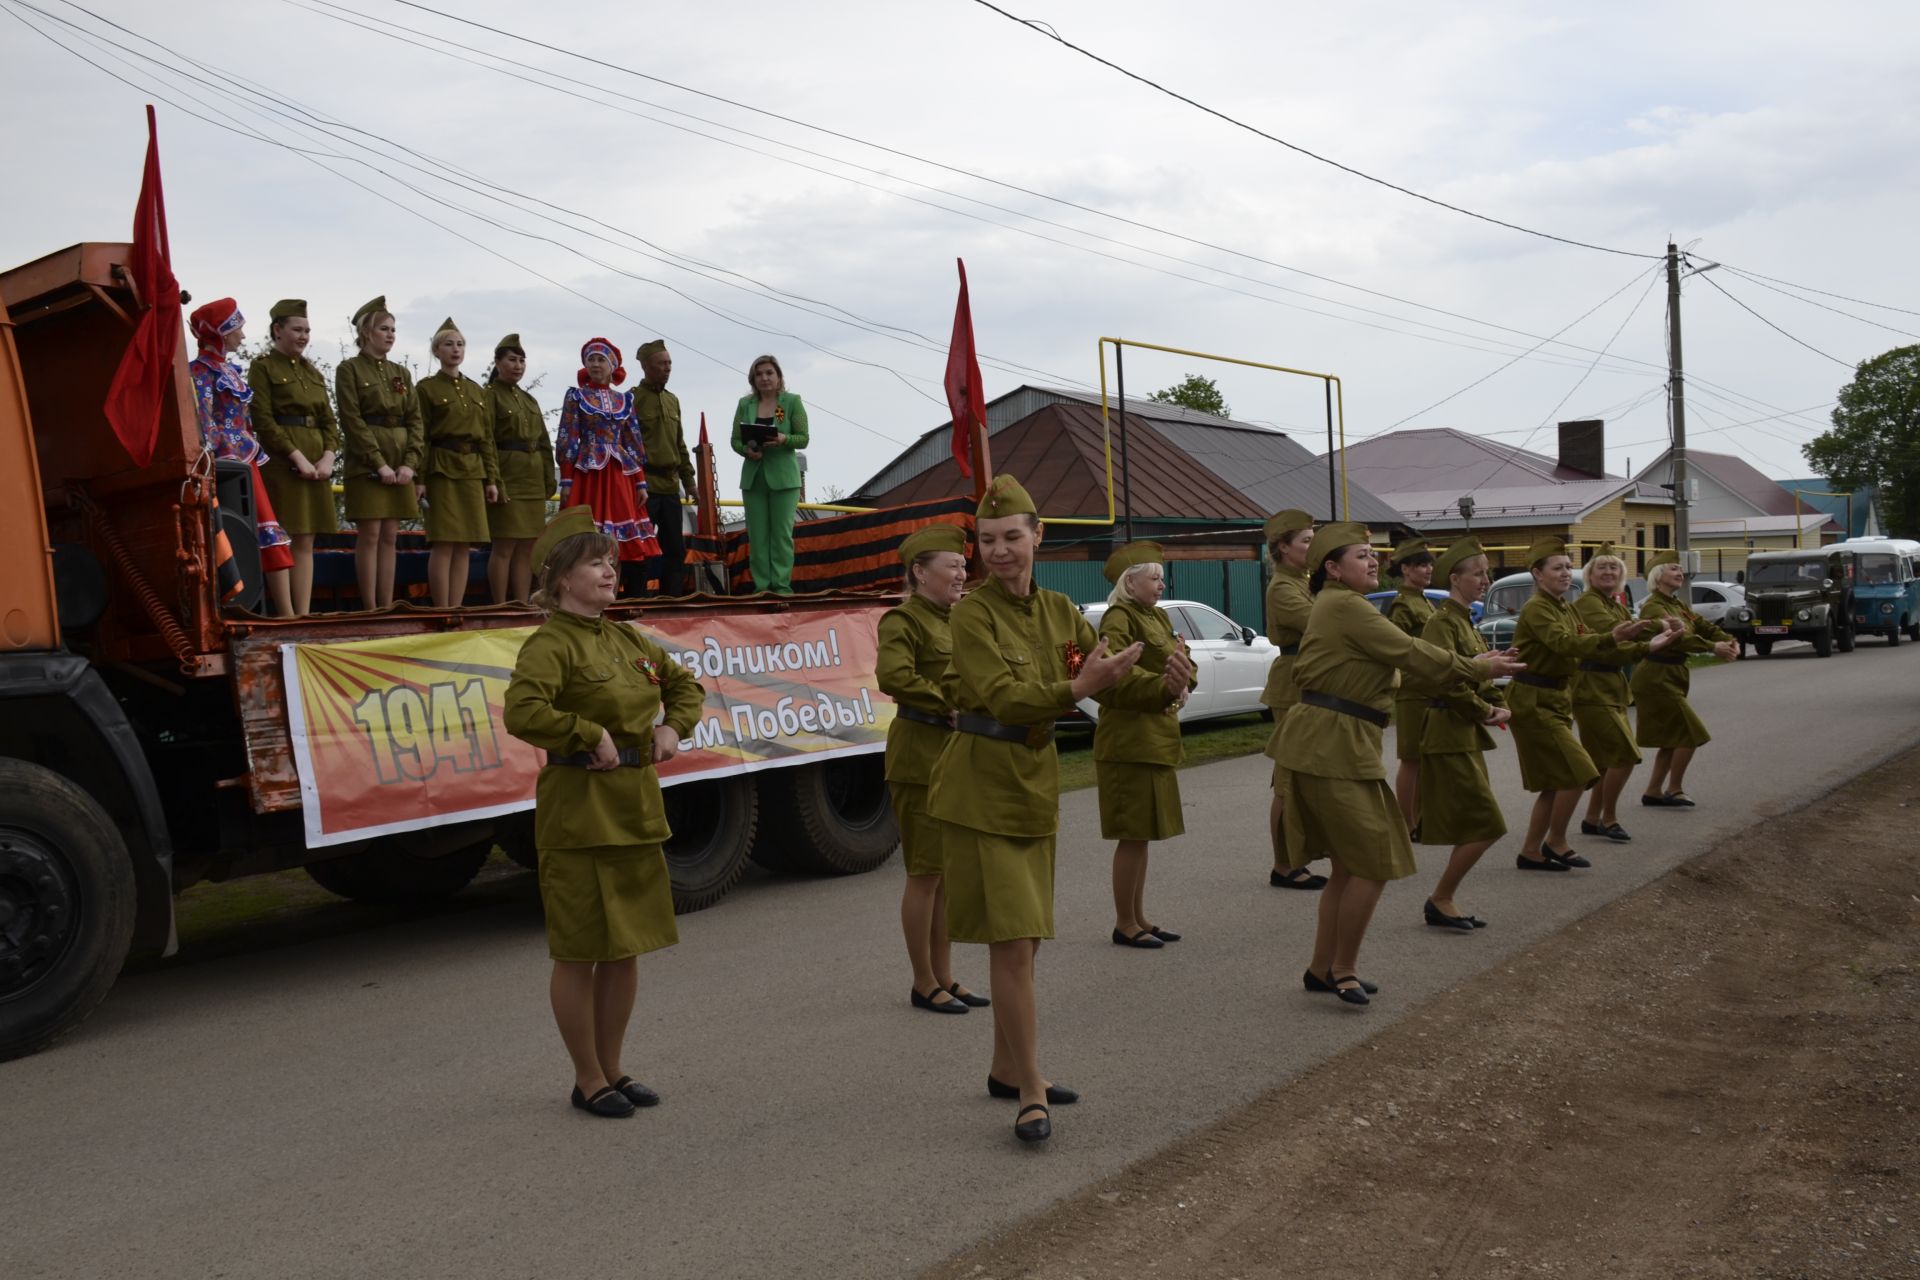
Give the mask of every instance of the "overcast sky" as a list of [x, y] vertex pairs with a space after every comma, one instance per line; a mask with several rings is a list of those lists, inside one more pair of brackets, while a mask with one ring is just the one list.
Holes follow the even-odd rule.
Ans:
[[[220, 86], [239, 75], [281, 100], [235, 99], [172, 74], [142, 90], [119, 83], [23, 26], [23, 15], [129, 80], [155, 74], [153, 65], [0, 0], [0, 150], [7, 174], [0, 265], [22, 263], [78, 239], [125, 239], [140, 178], [144, 101], [158, 104], [176, 274], [199, 299], [236, 295], [259, 335], [275, 298], [309, 298], [318, 354], [334, 355], [360, 302], [383, 292], [400, 318], [400, 349], [425, 366], [430, 330], [451, 313], [475, 347], [474, 376], [499, 335], [520, 332], [548, 408], [572, 382], [580, 343], [603, 333], [624, 349], [667, 336], [688, 421], [726, 428], [753, 356], [771, 350], [812, 409], [811, 496], [856, 486], [947, 414], [939, 386], [962, 256], [982, 352], [1044, 373], [984, 367], [990, 396], [1028, 381], [1097, 383], [1096, 338], [1116, 335], [1339, 374], [1350, 439], [1406, 425], [1449, 426], [1552, 452], [1556, 419], [1606, 416], [1610, 467], [1643, 466], [1666, 444], [1664, 285], [1655, 262], [1553, 243], [1464, 218], [1336, 171], [1150, 90], [968, 0], [730, 1], [632, 8], [431, 1], [463, 22], [386, 0], [257, 0], [216, 8], [170, 0], [97, 0], [119, 33], [60, 0], [31, 4]], [[1892, 3], [1531, 4], [1318, 6], [1015, 0], [1006, 6], [1135, 71], [1320, 154], [1500, 219], [1615, 248], [1659, 255], [1670, 234], [1703, 259], [1860, 299], [1920, 310], [1913, 228], [1920, 177], [1920, 6]], [[1686, 285], [1683, 318], [1692, 441], [1789, 477], [1855, 362], [1916, 339], [1799, 301], [1724, 268]], [[1324, 440], [1319, 383], [1140, 352], [1126, 369], [1135, 394], [1198, 372], [1216, 376], [1236, 415]], [[1825, 305], [1920, 334], [1920, 317], [1823, 297]], [[310, 158], [193, 119], [190, 110], [318, 152]], [[1819, 353], [1776, 332], [1705, 282], [1712, 280]], [[1585, 314], [1556, 347], [1496, 369]], [[714, 94], [804, 123], [791, 124], [686, 91]], [[862, 144], [892, 148], [980, 176], [971, 178]]]

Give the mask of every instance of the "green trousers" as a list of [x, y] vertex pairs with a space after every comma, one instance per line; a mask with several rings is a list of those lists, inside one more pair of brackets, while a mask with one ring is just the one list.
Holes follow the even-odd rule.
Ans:
[[768, 489], [757, 483], [743, 492], [747, 529], [750, 571], [756, 591], [792, 594], [791, 578], [794, 559], [793, 527], [801, 489]]

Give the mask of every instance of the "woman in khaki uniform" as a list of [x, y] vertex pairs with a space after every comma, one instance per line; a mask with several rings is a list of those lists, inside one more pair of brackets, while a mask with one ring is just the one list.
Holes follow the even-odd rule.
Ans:
[[293, 560], [289, 584], [290, 603], [296, 617], [311, 612], [314, 536], [335, 531], [338, 523], [331, 487], [338, 445], [338, 428], [322, 373], [303, 355], [311, 336], [305, 301], [287, 298], [271, 307], [269, 336], [272, 349], [250, 362], [246, 381], [253, 394], [250, 409], [254, 432], [273, 459], [262, 472], [275, 513], [291, 540]]
[[531, 585], [533, 543], [544, 525], [547, 499], [556, 492], [557, 475], [552, 446], [538, 402], [519, 386], [526, 369], [526, 356], [518, 334], [509, 334], [496, 345], [486, 384], [492, 401], [495, 449], [501, 476], [500, 501], [486, 508], [490, 535], [488, 578], [494, 603], [526, 599]]
[[913, 977], [910, 1006], [941, 1014], [960, 1014], [991, 1003], [960, 986], [953, 977], [943, 884], [945, 825], [929, 814], [928, 797], [934, 765], [952, 730], [952, 712], [945, 699], [944, 683], [952, 656], [949, 611], [964, 595], [967, 575], [966, 534], [954, 525], [931, 525], [911, 533], [899, 547], [906, 578], [906, 599], [880, 619], [876, 677], [879, 688], [896, 702], [887, 737], [885, 774], [900, 832], [907, 880], [899, 910]]
[[1267, 637], [1280, 650], [1271, 666], [1261, 702], [1272, 710], [1274, 726], [1264, 753], [1275, 760], [1269, 818], [1269, 833], [1273, 862], [1269, 882], [1272, 887], [1313, 891], [1324, 888], [1327, 878], [1289, 864], [1283, 829], [1283, 772], [1277, 764], [1278, 745], [1285, 720], [1298, 698], [1292, 673], [1300, 642], [1310, 617], [1313, 599], [1309, 590], [1306, 557], [1313, 533], [1312, 517], [1304, 511], [1290, 508], [1269, 518], [1263, 527], [1272, 568], [1264, 599]]
[[[1535, 542], [1527, 555], [1536, 590], [1517, 618], [1514, 646], [1527, 667], [1508, 690], [1511, 724], [1525, 789], [1537, 794], [1526, 837], [1515, 861], [1518, 869], [1560, 872], [1593, 864], [1567, 846], [1567, 825], [1583, 791], [1601, 775], [1573, 734], [1573, 706], [1570, 683], [1581, 661], [1601, 657], [1661, 626], [1656, 622], [1622, 621], [1605, 632], [1589, 633], [1564, 598], [1572, 584], [1572, 563], [1563, 540], [1549, 536]], [[1672, 635], [1664, 631], [1649, 644], [1649, 651], [1665, 647]]]
[[495, 449], [493, 409], [489, 392], [459, 371], [467, 348], [465, 339], [450, 316], [438, 327], [430, 348], [441, 370], [420, 382], [418, 392], [428, 443], [425, 528], [429, 547], [429, 580], [434, 606], [447, 609], [463, 604], [468, 583], [470, 546], [491, 541], [486, 506], [500, 501], [498, 456]]
[[1739, 657], [1738, 643], [1718, 626], [1700, 616], [1678, 597], [1686, 588], [1686, 575], [1674, 551], [1656, 556], [1648, 566], [1649, 595], [1641, 610], [1642, 617], [1662, 620], [1676, 632], [1676, 642], [1665, 655], [1653, 655], [1633, 672], [1632, 687], [1636, 708], [1637, 744], [1657, 750], [1642, 805], [1657, 807], [1694, 807], [1684, 790], [1685, 774], [1695, 752], [1712, 737], [1688, 700], [1691, 679], [1686, 655], [1705, 652], [1731, 662]]
[[[1510, 717], [1501, 690], [1489, 681], [1478, 685], [1456, 684], [1422, 703], [1419, 725], [1421, 811], [1412, 838], [1422, 844], [1453, 845], [1447, 868], [1422, 908], [1426, 925], [1470, 932], [1486, 923], [1457, 909], [1454, 898], [1466, 874], [1508, 829], [1490, 783], [1483, 754], [1496, 746], [1488, 727], [1504, 725]], [[1473, 624], [1471, 605], [1483, 598], [1492, 580], [1487, 558], [1477, 540], [1468, 536], [1450, 545], [1433, 565], [1432, 579], [1444, 584], [1450, 595], [1423, 627], [1421, 639], [1432, 646], [1472, 659], [1487, 651], [1486, 642]], [[1411, 722], [1402, 721], [1402, 732], [1411, 732]]]
[[1278, 760], [1286, 770], [1285, 824], [1288, 847], [1296, 863], [1321, 850], [1330, 851], [1334, 869], [1321, 899], [1313, 954], [1302, 981], [1308, 991], [1336, 993], [1346, 1003], [1364, 1005], [1378, 988], [1356, 976], [1358, 951], [1385, 882], [1412, 874], [1415, 869], [1406, 826], [1384, 777], [1382, 745], [1396, 670], [1415, 675], [1434, 688], [1481, 681], [1519, 669], [1508, 653], [1488, 653], [1472, 659], [1438, 649], [1395, 628], [1364, 597], [1378, 584], [1378, 560], [1364, 525], [1342, 521], [1320, 527], [1307, 553], [1316, 600], [1294, 672], [1300, 702], [1287, 717]]
[[603, 617], [619, 585], [615, 543], [594, 528], [589, 510], [578, 506], [555, 519], [535, 545], [542, 585], [533, 602], [550, 613], [522, 647], [503, 704], [507, 731], [548, 753], [538, 779], [535, 817], [540, 886], [553, 969], [549, 990], [553, 1011], [576, 1074], [571, 1104], [596, 1116], [621, 1117], [659, 1100], [653, 1092], [622, 1069], [623, 1044], [637, 989], [636, 956], [677, 942], [670, 879], [661, 847], [670, 836], [655, 765], [673, 758], [699, 718], [704, 693], [691, 674], [633, 627]]
[[[1588, 791], [1587, 810], [1580, 827], [1582, 834], [1624, 842], [1631, 838], [1617, 820], [1617, 801], [1631, 772], [1641, 761], [1625, 712], [1630, 700], [1625, 667], [1644, 658], [1649, 649], [1644, 642], [1617, 644], [1612, 652], [1581, 659], [1573, 681], [1573, 710], [1581, 745], [1602, 776]], [[1585, 567], [1585, 590], [1572, 606], [1577, 621], [1590, 634], [1608, 634], [1621, 623], [1632, 620], [1632, 610], [1618, 598], [1625, 576], [1625, 563], [1606, 543]]]
[[[1423, 538], [1406, 539], [1395, 550], [1388, 576], [1398, 580], [1397, 593], [1388, 608], [1387, 619], [1409, 636], [1418, 638], [1436, 611], [1424, 593], [1435, 579], [1434, 557]], [[1419, 784], [1421, 772], [1421, 731], [1428, 694], [1404, 680], [1392, 707], [1396, 729], [1396, 758], [1398, 763], [1394, 787], [1396, 799], [1410, 832], [1416, 827], [1420, 813]]]
[[1150, 924], [1143, 906], [1149, 842], [1176, 837], [1184, 832], [1176, 767], [1185, 759], [1178, 713], [1198, 679], [1193, 663], [1166, 613], [1157, 607], [1166, 585], [1160, 545], [1143, 541], [1116, 550], [1104, 565], [1104, 576], [1114, 585], [1098, 633], [1111, 653], [1140, 644], [1138, 670], [1164, 676], [1176, 666], [1186, 673], [1176, 701], [1153, 711], [1104, 710], [1097, 721], [1093, 746], [1102, 836], [1117, 841], [1111, 869], [1116, 921], [1111, 940], [1116, 945], [1155, 949], [1182, 936]]
[[410, 372], [386, 358], [396, 341], [396, 323], [383, 295], [364, 304], [352, 317], [359, 354], [342, 361], [335, 372], [335, 396], [345, 444], [345, 514], [356, 526], [356, 572], [363, 609], [385, 609], [393, 604], [397, 535], [401, 521], [419, 519], [417, 474], [425, 452], [425, 432]]
[[1031, 565], [1044, 531], [1031, 498], [1011, 475], [995, 476], [977, 507], [976, 534], [987, 580], [950, 611], [953, 658], [943, 687], [956, 721], [935, 767], [929, 809], [945, 826], [945, 882], [949, 936], [955, 941], [989, 945], [995, 1037], [987, 1090], [995, 1097], [1019, 1098], [1015, 1132], [1022, 1141], [1039, 1141], [1051, 1135], [1049, 1107], [1077, 1100], [1075, 1091], [1048, 1083], [1039, 1068], [1034, 970], [1039, 942], [1053, 936], [1053, 883], [1058, 817], [1058, 760], [1053, 741], [1053, 722], [1085, 697], [1098, 696], [1103, 705], [1151, 710], [1168, 705], [1178, 696], [1159, 678], [1134, 670], [1140, 646], [1111, 655], [1067, 596], [1034, 586]]

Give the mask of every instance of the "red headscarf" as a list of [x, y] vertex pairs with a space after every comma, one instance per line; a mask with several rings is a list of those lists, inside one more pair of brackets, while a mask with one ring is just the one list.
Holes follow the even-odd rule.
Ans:
[[577, 372], [577, 384], [583, 387], [588, 385], [591, 380], [584, 366], [588, 356], [595, 354], [606, 356], [615, 365], [610, 380], [610, 385], [617, 386], [624, 382], [627, 375], [619, 348], [603, 337], [595, 337], [588, 340], [581, 349], [580, 356], [583, 367]]
[[189, 316], [189, 325], [203, 349], [224, 354], [223, 338], [244, 323], [244, 317], [233, 298], [216, 299], [196, 309]]

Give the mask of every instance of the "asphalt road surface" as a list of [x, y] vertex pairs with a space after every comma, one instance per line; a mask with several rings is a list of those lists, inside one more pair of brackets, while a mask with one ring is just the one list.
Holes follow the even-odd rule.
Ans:
[[[1158, 953], [1112, 947], [1107, 848], [1098, 838], [1094, 792], [1064, 802], [1055, 941], [1041, 950], [1042, 1065], [1086, 1099], [1056, 1112], [1054, 1140], [1028, 1150], [1012, 1139], [1013, 1105], [984, 1096], [990, 1016], [940, 1017], [910, 1010], [897, 918], [900, 865], [843, 881], [755, 878], [715, 909], [680, 920], [681, 945], [644, 958], [628, 1068], [665, 1095], [664, 1105], [624, 1122], [594, 1121], [565, 1105], [571, 1078], [547, 1010], [543, 932], [530, 880], [473, 910], [130, 974], [81, 1032], [44, 1054], [0, 1067], [0, 1272], [10, 1277], [135, 1275], [161, 1277], [905, 1276], [1134, 1161], [1383, 1028], [1427, 996], [1465, 981], [1732, 833], [1802, 803], [1920, 740], [1920, 648], [1864, 641], [1857, 652], [1819, 661], [1804, 645], [1695, 675], [1695, 702], [1716, 734], [1687, 783], [1698, 810], [1621, 809], [1632, 845], [1594, 847], [1594, 870], [1546, 877], [1511, 870], [1516, 834], [1494, 847], [1459, 899], [1493, 926], [1466, 937], [1421, 926], [1419, 906], [1445, 851], [1421, 849], [1421, 874], [1388, 889], [1362, 961], [1384, 992], [1366, 1011], [1301, 992], [1316, 896], [1266, 887], [1267, 761], [1256, 756], [1183, 773], [1188, 835], [1155, 850], [1149, 909], [1187, 939]], [[1490, 758], [1512, 827], [1525, 824], [1511, 747]], [[964, 947], [958, 976], [984, 989], [985, 949]]]

